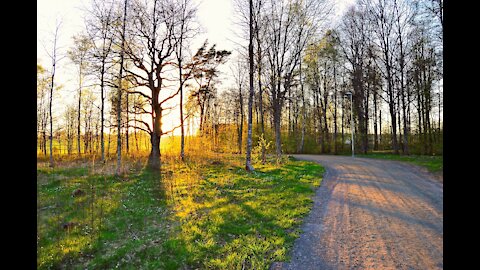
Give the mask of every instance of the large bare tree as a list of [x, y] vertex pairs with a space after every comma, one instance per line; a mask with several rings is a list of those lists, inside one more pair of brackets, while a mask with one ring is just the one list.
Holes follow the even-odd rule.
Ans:
[[162, 129], [162, 118], [164, 111], [169, 109], [168, 102], [179, 94], [181, 87], [174, 87], [174, 78], [167, 72], [176, 66], [175, 59], [175, 51], [178, 45], [177, 30], [181, 20], [181, 7], [177, 1], [167, 0], [141, 1], [137, 0], [132, 2], [127, 29], [128, 39], [125, 45], [125, 58], [133, 63], [133, 67], [126, 70], [126, 74], [137, 89], [128, 93], [141, 95], [147, 99], [150, 104], [150, 110], [144, 109], [143, 113], [150, 116], [151, 122], [139, 119], [135, 122], [143, 124], [134, 128], [145, 130], [150, 135], [151, 149], [147, 166], [152, 169], [157, 170], [161, 168], [161, 161], [160, 144], [161, 136], [170, 132]]

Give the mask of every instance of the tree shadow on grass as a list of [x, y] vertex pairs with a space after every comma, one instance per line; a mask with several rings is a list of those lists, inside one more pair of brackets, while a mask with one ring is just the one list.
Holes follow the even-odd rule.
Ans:
[[[53, 267], [112, 268], [134, 267], [153, 269], [177, 269], [183, 267], [194, 267], [224, 269], [246, 268], [267, 269], [271, 261], [278, 261], [285, 257], [288, 247], [293, 245], [302, 216], [308, 212], [313, 192], [311, 186], [312, 180], [303, 177], [312, 172], [299, 164], [286, 164], [282, 167], [271, 169], [266, 167], [247, 174], [242, 167], [210, 165], [204, 180], [194, 184], [196, 188], [179, 191], [178, 183], [172, 182], [168, 172], [163, 174], [146, 170], [120, 178], [96, 179], [106, 185], [106, 192], [101, 196], [96, 196], [97, 200], [103, 196], [111, 203], [109, 211], [104, 211], [101, 228], [91, 232], [86, 236], [91, 238], [90, 245], [80, 247], [76, 250], [61, 254], [61, 258], [53, 263]], [[184, 218], [172, 215], [174, 203], [190, 197], [197, 197], [192, 201], [198, 209]], [[84, 231], [80, 230], [90, 220], [89, 201], [85, 198], [83, 207], [78, 210], [85, 213], [84, 224], [67, 234], [62, 235], [63, 239], [71, 239], [74, 234], [81, 236]], [[67, 190], [59, 190], [64, 197], [56, 198], [71, 206], [71, 201], [67, 198], [74, 186]], [[99, 225], [98, 212], [94, 212], [94, 225]], [[59, 186], [52, 184], [50, 192], [59, 192], [53, 190]], [[89, 182], [84, 179], [82, 183], [87, 186]], [[100, 202], [93, 200], [97, 206]]]
[[[49, 211], [45, 210], [39, 213], [38, 222], [37, 267], [41, 269], [65, 267], [114, 267], [117, 262], [135, 246], [141, 232], [152, 222], [151, 215], [156, 209], [163, 209], [165, 205], [162, 201], [165, 196], [161, 186], [156, 185], [155, 180], [158, 176], [145, 171], [127, 174], [121, 177], [98, 175], [86, 175], [83, 169], [74, 168], [70, 171], [62, 169], [48, 173], [51, 178], [51, 182], [44, 185], [39, 185], [39, 201], [43, 204], [50, 204], [56, 206]], [[60, 181], [54, 178], [59, 175], [69, 175]], [[72, 196], [79, 189], [84, 194], [80, 196]], [[39, 172], [40, 177], [44, 172]]]
[[241, 170], [233, 169], [235, 180], [222, 186], [218, 182], [222, 176], [207, 178], [205, 183], [206, 189], [211, 191], [215, 195], [207, 200], [208, 207], [199, 208], [199, 212], [185, 219], [182, 225], [182, 236], [188, 252], [186, 262], [192, 267], [220, 269], [267, 269], [272, 262], [285, 260], [288, 248], [293, 247], [293, 241], [299, 234], [298, 230], [304, 216], [311, 207], [312, 183], [300, 181], [303, 175], [308, 172], [303, 166], [287, 164], [281, 168], [258, 170], [253, 174], [245, 173]]

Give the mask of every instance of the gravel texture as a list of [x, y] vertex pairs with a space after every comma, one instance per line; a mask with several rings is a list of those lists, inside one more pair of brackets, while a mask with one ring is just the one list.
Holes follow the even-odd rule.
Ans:
[[317, 190], [312, 210], [302, 226], [303, 233], [295, 242], [290, 262], [279, 262], [272, 264], [271, 269], [443, 269], [443, 183], [435, 179], [434, 176], [414, 165], [396, 161], [338, 156], [302, 155], [293, 155], [298, 159], [315, 161], [325, 166], [326, 170], [322, 184]]

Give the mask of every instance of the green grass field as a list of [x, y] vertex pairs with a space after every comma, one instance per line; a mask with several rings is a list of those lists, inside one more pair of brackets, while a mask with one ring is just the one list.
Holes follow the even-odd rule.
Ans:
[[289, 160], [282, 164], [256, 165], [256, 171], [248, 174], [243, 168], [243, 159], [236, 157], [228, 157], [213, 161], [208, 161], [200, 165], [186, 164], [166, 165], [163, 176], [137, 168], [120, 178], [104, 173], [100, 167], [94, 171], [88, 166], [79, 165], [66, 168], [37, 168], [38, 202], [37, 265], [39, 269], [61, 268], [74, 269], [109, 269], [113, 268], [130, 269], [181, 269], [185, 268], [234, 269], [268, 269], [271, 262], [288, 260], [287, 254], [299, 232], [299, 226], [311, 208], [314, 189], [320, 185], [324, 170], [320, 165], [310, 162]]
[[443, 171], [443, 156], [436, 156], [414, 155], [410, 155], [406, 156], [402, 155], [397, 155], [389, 153], [371, 153], [367, 155], [358, 154], [354, 155], [358, 157], [375, 158], [393, 160], [403, 161], [427, 168], [430, 172], [435, 173], [439, 173]]

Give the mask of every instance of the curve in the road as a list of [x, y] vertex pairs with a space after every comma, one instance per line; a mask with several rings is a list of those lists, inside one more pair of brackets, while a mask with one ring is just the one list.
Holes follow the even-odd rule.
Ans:
[[420, 170], [416, 166], [400, 162], [374, 159], [337, 156], [303, 155], [293, 155], [298, 159], [315, 161], [325, 166], [326, 170], [322, 183], [315, 194], [314, 205], [311, 212], [302, 225], [303, 233], [295, 242], [290, 262], [273, 264], [271, 269], [443, 269], [443, 185], [431, 175]]

